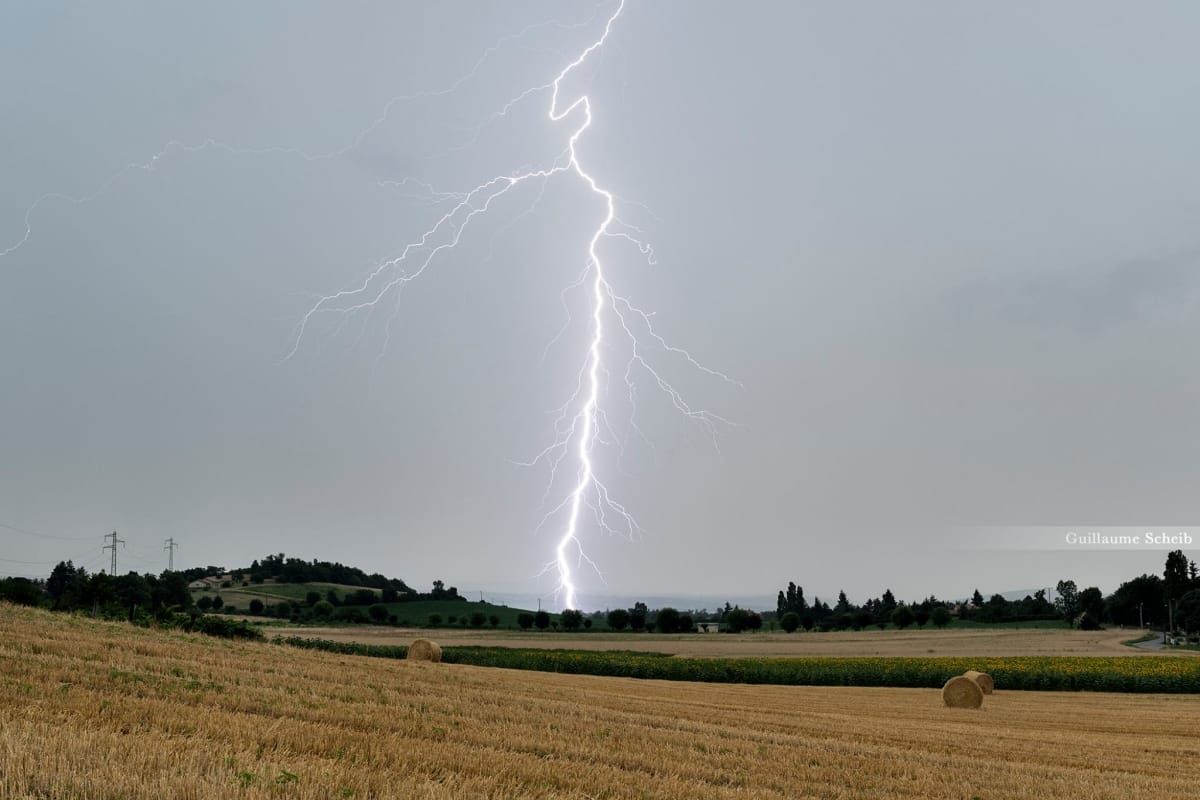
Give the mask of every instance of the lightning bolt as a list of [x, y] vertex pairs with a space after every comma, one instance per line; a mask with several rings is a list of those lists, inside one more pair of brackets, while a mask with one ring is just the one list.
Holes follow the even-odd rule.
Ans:
[[[618, 218], [617, 204], [633, 205], [602, 186], [579, 158], [578, 143], [593, 124], [593, 105], [587, 93], [566, 101], [562, 87], [565, 81], [603, 47], [626, 9], [626, 0], [620, 0], [598, 36], [547, 83], [525, 88], [480, 122], [467, 141], [451, 150], [469, 148], [486, 128], [529, 99], [550, 93], [547, 120], [553, 125], [578, 118], [563, 149], [543, 164], [493, 176], [464, 191], [446, 191], [414, 178], [378, 182], [381, 187], [418, 190], [417, 196], [433, 207], [450, 205], [420, 236], [368, 271], [366, 277], [348, 288], [318, 298], [300, 318], [285, 362], [297, 354], [313, 319], [331, 312], [347, 320], [362, 311], [368, 318], [392, 299], [381, 356], [388, 348], [401, 294], [408, 284], [420, 278], [439, 256], [453, 250], [480, 217], [522, 187], [540, 185], [535, 206], [550, 179], [572, 175], [603, 204], [604, 214], [587, 240], [585, 262], [579, 277], [562, 292], [564, 308], [568, 291], [587, 286], [590, 297], [590, 334], [573, 390], [555, 413], [552, 441], [531, 460], [514, 462], [529, 467], [546, 464], [549, 475], [541, 503], [544, 510], [563, 481], [568, 484], [558, 503], [544, 513], [535, 533], [561, 518], [553, 557], [539, 573], [557, 575], [555, 595], [563, 608], [578, 608], [577, 573], [586, 563], [603, 579], [599, 566], [588, 556], [582, 541], [587, 509], [599, 532], [633, 538], [642, 530], [634, 515], [615, 498], [597, 471], [597, 449], [620, 441], [601, 402], [612, 373], [603, 358], [616, 336], [623, 337], [630, 354], [622, 378], [632, 410], [628, 423], [633, 432], [649, 444], [636, 419], [637, 374], [645, 376], [681, 415], [701, 426], [716, 444], [717, 426], [734, 424], [714, 412], [691, 405], [652, 359], [665, 354], [704, 374], [739, 387], [739, 383], [722, 372], [708, 368], [686, 351], [669, 343], [653, 326], [653, 313], [642, 310], [630, 298], [614, 290], [601, 257], [601, 242], [611, 239], [634, 247], [648, 264], [655, 264], [655, 252], [641, 229]], [[48, 192], [26, 210], [24, 237], [0, 253], [2, 259], [25, 245], [32, 235], [31, 217], [40, 205], [54, 198], [81, 205], [103, 195], [131, 170], [151, 171], [172, 152], [192, 153], [213, 149], [240, 156], [292, 155], [310, 162], [341, 158], [362, 145], [367, 136], [384, 124], [394, 106], [404, 100], [448, 95], [470, 80], [502, 45], [539, 28], [577, 29], [591, 23], [542, 22], [503, 38], [481, 56], [471, 70], [443, 89], [393, 97], [374, 120], [349, 144], [335, 151], [314, 154], [294, 147], [242, 148], [211, 139], [192, 145], [172, 140], [146, 162], [127, 164], [88, 196], [76, 197]], [[560, 472], [569, 458], [574, 464], [574, 476], [560, 480]], [[547, 347], [553, 345], [572, 323], [569, 319]]]
[[[427, 184], [420, 185], [433, 201], [454, 201], [454, 205], [397, 255], [377, 265], [357, 286], [320, 298], [300, 320], [296, 339], [288, 358], [295, 354], [313, 317], [328, 310], [343, 314], [373, 311], [382, 301], [421, 276], [438, 255], [455, 247], [476, 218], [487, 213], [497, 201], [522, 185], [572, 174], [603, 204], [604, 214], [587, 241], [585, 268], [580, 278], [563, 292], [585, 285], [590, 289], [590, 336], [573, 393], [557, 411], [553, 441], [524, 466], [548, 463], [549, 473], [543, 508], [559, 480], [560, 467], [573, 453], [575, 472], [565, 496], [542, 517], [538, 530], [565, 512], [565, 519], [551, 559], [539, 574], [555, 573], [558, 581], [555, 593], [564, 608], [578, 607], [577, 570], [586, 562], [602, 577], [598, 565], [586, 554], [581, 533], [587, 508], [601, 532], [632, 537], [642, 530], [634, 515], [618, 501], [598, 475], [595, 456], [611, 427], [600, 401], [607, 371], [603, 358], [610, 335], [606, 322], [627, 339], [632, 351], [623, 378], [634, 409], [635, 371], [642, 370], [680, 413], [697, 422], [715, 437], [717, 423], [733, 424], [711, 411], [693, 407], [652, 363], [646, 350], [656, 347], [708, 375], [741, 386], [725, 374], [702, 365], [687, 351], [669, 344], [653, 327], [652, 316], [612, 288], [599, 249], [604, 239], [622, 240], [633, 245], [650, 264], [655, 263], [654, 251], [639, 228], [623, 222], [617, 216], [618, 197], [585, 168], [579, 154], [579, 142], [593, 124], [594, 107], [588, 94], [564, 101], [563, 82], [605, 45], [626, 7], [626, 0], [620, 0], [598, 37], [563, 68], [548, 84], [527, 88], [487, 118], [474, 133], [534, 95], [551, 92], [547, 117], [552, 125], [578, 116], [580, 122], [570, 133], [564, 150], [546, 166], [492, 177], [464, 192], [442, 192]], [[632, 427], [641, 435], [633, 418]]]

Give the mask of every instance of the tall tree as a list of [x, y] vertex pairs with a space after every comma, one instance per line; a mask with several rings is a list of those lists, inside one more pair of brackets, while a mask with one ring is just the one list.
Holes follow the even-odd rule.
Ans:
[[1074, 627], [1074, 621], [1078, 611], [1079, 603], [1079, 593], [1074, 580], [1060, 580], [1056, 587], [1057, 596], [1055, 606], [1071, 627]]
[[78, 571], [71, 560], [64, 562], [60, 561], [53, 569], [46, 583], [46, 591], [52, 602], [52, 607], [56, 609], [62, 607], [64, 598], [77, 579]]
[[1181, 550], [1176, 550], [1168, 553], [1165, 565], [1163, 578], [1165, 595], [1165, 600], [1171, 602], [1179, 600], [1188, 589], [1190, 581], [1188, 573], [1189, 563]]

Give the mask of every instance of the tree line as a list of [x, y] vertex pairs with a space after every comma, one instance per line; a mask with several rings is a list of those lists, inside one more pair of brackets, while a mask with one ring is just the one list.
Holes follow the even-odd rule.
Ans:
[[816, 596], [809, 604], [802, 588], [792, 581], [777, 593], [776, 617], [783, 630], [860, 630], [871, 626], [903, 628], [931, 623], [940, 628], [958, 620], [991, 623], [1061, 620], [1072, 627], [1095, 630], [1104, 624], [1163, 627], [1171, 624], [1193, 633], [1200, 631], [1200, 568], [1180, 551], [1169, 552], [1162, 575], [1145, 574], [1122, 583], [1112, 594], [1105, 596], [1097, 586], [1080, 589], [1070, 578], [1057, 581], [1055, 599], [1050, 601], [1044, 588], [1015, 601], [996, 593], [986, 599], [977, 588], [966, 602], [942, 601], [931, 595], [923, 600], [906, 603], [897, 601], [890, 589], [858, 606], [850, 602], [843, 590], [832, 607]]

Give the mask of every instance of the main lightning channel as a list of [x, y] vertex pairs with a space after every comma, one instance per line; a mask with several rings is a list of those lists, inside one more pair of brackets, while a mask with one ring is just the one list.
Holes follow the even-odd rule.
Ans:
[[[557, 539], [553, 558], [541, 572], [557, 574], [556, 598], [563, 609], [579, 606], [575, 572], [586, 562], [600, 575], [599, 568], [586, 552], [580, 535], [585, 506], [594, 515], [597, 528], [606, 533], [633, 537], [642, 529], [628, 509], [615, 499], [597, 474], [595, 455], [612, 426], [601, 405], [602, 384], [609, 372], [602, 358], [607, 347], [605, 313], [611, 313], [632, 351], [623, 376], [635, 414], [634, 370], [643, 370], [679, 413], [705, 427], [715, 441], [716, 423], [731, 423], [713, 412], [693, 407], [648, 359], [647, 348], [657, 348], [705, 374], [741, 386], [725, 374], [702, 365], [688, 351], [669, 344], [654, 328], [652, 316], [612, 289], [599, 250], [605, 237], [631, 243], [649, 264], [655, 264], [654, 248], [643, 240], [640, 229], [617, 218], [617, 204], [622, 201], [584, 167], [578, 153], [578, 143], [594, 122], [591, 98], [585, 93], [568, 103], [561, 100], [563, 82], [605, 44], [627, 5], [621, 0], [597, 38], [564, 67], [550, 83], [525, 89], [496, 113], [502, 117], [516, 104], [542, 91], [552, 90], [547, 115], [551, 123], [559, 123], [573, 115], [581, 117], [562, 150], [547, 165], [492, 177], [466, 191], [447, 192], [422, 184], [430, 196], [453, 201], [453, 205], [416, 239], [404, 247], [397, 256], [381, 262], [354, 286], [318, 299], [298, 323], [296, 337], [286, 359], [295, 355], [313, 318], [328, 311], [344, 315], [360, 312], [371, 313], [388, 297], [399, 294], [407, 284], [421, 276], [438, 255], [455, 247], [477, 217], [486, 215], [492, 206], [521, 185], [573, 172], [603, 204], [605, 214], [588, 239], [583, 275], [568, 289], [590, 283], [590, 337], [574, 390], [556, 414], [553, 442], [523, 466], [549, 465], [549, 476], [542, 508], [559, 482], [559, 469], [573, 451], [576, 470], [567, 495], [543, 516], [537, 530], [542, 530], [549, 521], [565, 511], [566, 521]], [[646, 439], [632, 417], [628, 420], [633, 430]], [[387, 349], [395, 306], [388, 321]]]

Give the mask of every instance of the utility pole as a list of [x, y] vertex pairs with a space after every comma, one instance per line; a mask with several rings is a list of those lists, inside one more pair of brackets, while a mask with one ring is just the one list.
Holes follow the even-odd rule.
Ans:
[[165, 540], [164, 549], [169, 551], [168, 571], [173, 571], [173, 558], [174, 550], [178, 545], [172, 537]]
[[[116, 577], [116, 566], [117, 560], [116, 553], [117, 549], [116, 546], [119, 542], [122, 546], [126, 542], [117, 538], [117, 533], [115, 530], [112, 534], [107, 534], [103, 537], [106, 543], [101, 550], [112, 550], [111, 567], [110, 576]], [[111, 544], [107, 543], [110, 538], [112, 540]]]

